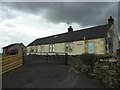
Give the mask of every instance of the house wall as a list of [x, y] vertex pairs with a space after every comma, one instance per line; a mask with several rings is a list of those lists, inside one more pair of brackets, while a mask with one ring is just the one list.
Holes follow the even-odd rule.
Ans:
[[55, 52], [65, 52], [65, 43], [56, 43], [54, 48]]
[[113, 56], [116, 56], [117, 54], [117, 49], [119, 49], [119, 41], [118, 34], [116, 30], [114, 24], [113, 27], [110, 29], [113, 29]]
[[14, 50], [17, 49], [18, 51], [18, 53], [25, 51], [25, 46], [21, 44], [17, 44], [19, 45], [16, 45], [9, 47], [3, 49], [3, 54], [7, 54], [10, 50]]
[[[73, 43], [73, 47], [71, 52], [66, 52], [70, 55], [79, 55], [85, 53], [89, 52], [88, 51], [88, 44], [89, 42], [93, 42], [94, 46], [94, 53], [97, 54], [106, 54], [106, 48], [105, 39], [103, 38], [99, 38], [101, 39], [94, 39], [83, 41], [85, 40], [78, 41], [74, 41]], [[47, 45], [42, 45], [32, 46], [28, 46], [27, 49], [29, 55], [30, 51], [30, 48], [33, 48], [34, 50], [34, 54], [35, 52], [35, 47], [38, 47], [38, 54], [41, 54], [42, 51], [41, 48], [44, 47], [44, 52], [49, 52], [49, 44], [45, 44]], [[54, 46], [54, 52], [61, 52], [65, 53], [65, 43], [55, 43]]]
[[[103, 38], [99, 39], [95, 39], [86, 41], [89, 43], [89, 42], [93, 42], [94, 44], [94, 50], [95, 54], [105, 54], [106, 52], [106, 48], [105, 39]], [[86, 46], [87, 48], [88, 50], [88, 46]]]
[[[111, 25], [110, 29], [109, 29], [107, 37], [108, 38], [107, 42], [108, 40], [108, 51], [109, 55], [116, 56], [117, 54], [117, 49], [119, 49], [119, 41], [118, 34], [115, 28], [115, 27], [114, 23], [113, 25]], [[112, 44], [109, 44], [110, 43]]]
[[105, 54], [106, 53], [106, 49], [105, 45], [106, 47], [105, 40], [106, 39], [102, 38], [100, 39], [94, 39], [83, 41], [77, 41], [73, 42], [73, 51], [68, 53], [68, 54], [73, 55], [77, 55], [85, 53], [88, 53], [88, 44], [89, 42], [93, 42], [94, 46], [94, 53], [97, 54]]
[[[44, 52], [49, 52], [49, 45], [42, 45], [40, 46], [44, 48]], [[41, 51], [42, 53], [42, 50]]]
[[71, 52], [68, 52], [69, 55], [74, 55], [81, 54], [85, 52], [85, 42], [83, 41], [74, 41], [73, 44], [73, 48]]

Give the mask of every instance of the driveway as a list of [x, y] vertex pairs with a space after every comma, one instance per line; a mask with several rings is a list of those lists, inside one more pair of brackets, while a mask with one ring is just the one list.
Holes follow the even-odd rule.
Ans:
[[96, 80], [87, 78], [86, 75], [85, 75], [81, 73], [77, 74], [71, 69], [72, 68], [66, 65], [52, 64], [30, 64], [32, 65], [28, 65], [20, 67], [14, 70], [7, 73], [6, 73], [2, 76], [3, 80], [2, 84], [3, 88], [100, 88], [102, 87]]

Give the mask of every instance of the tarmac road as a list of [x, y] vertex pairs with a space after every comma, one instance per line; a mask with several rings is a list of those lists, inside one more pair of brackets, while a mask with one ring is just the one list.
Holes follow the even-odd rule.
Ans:
[[3, 87], [1, 88], [101, 88], [102, 86], [95, 80], [87, 78], [86, 75], [82, 74], [83, 73], [77, 74], [73, 71], [75, 70], [70, 69], [72, 68], [66, 65], [46, 64], [32, 64], [34, 65], [23, 66], [14, 70], [4, 74], [2, 77], [2, 82], [3, 80], [2, 85]]

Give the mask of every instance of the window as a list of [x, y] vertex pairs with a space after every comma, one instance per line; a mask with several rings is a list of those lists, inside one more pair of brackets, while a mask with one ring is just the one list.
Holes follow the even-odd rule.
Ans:
[[49, 52], [52, 52], [52, 45], [49, 45]]
[[69, 49], [69, 43], [66, 43], [65, 50], [67, 53]]
[[54, 43], [52, 46], [52, 50], [54, 53]]
[[36, 53], [38, 53], [38, 46], [36, 46]]
[[72, 51], [72, 46], [73, 48], [72, 42], [70, 42], [69, 51]]
[[65, 51], [67, 52], [71, 52], [73, 48], [73, 43], [71, 42], [67, 42], [65, 46]]
[[23, 48], [21, 48], [21, 51], [23, 51]]
[[44, 52], [44, 46], [41, 46], [41, 52]]
[[34, 53], [34, 49], [32, 48], [30, 48], [30, 53]]
[[50, 44], [49, 47], [49, 52], [54, 52], [54, 44]]
[[18, 49], [16, 49], [14, 50], [17, 55], [18, 53]]

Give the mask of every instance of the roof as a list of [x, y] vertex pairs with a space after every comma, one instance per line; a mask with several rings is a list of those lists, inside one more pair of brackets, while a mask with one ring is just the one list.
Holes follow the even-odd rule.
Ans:
[[23, 45], [23, 43], [13, 43], [15, 44], [11, 44], [7, 46], [3, 47], [3, 49], [11, 47], [15, 45], [21, 45], [19, 44]]
[[92, 28], [87, 28], [79, 30], [78, 30], [71, 32], [70, 32], [59, 34], [54, 35], [42, 38], [37, 39], [30, 43], [28, 46], [40, 45], [47, 44], [52, 44], [57, 43], [68, 42], [80, 40], [84, 40], [84, 38], [87, 40], [91, 39], [102, 38], [106, 37], [108, 29], [107, 30], [107, 25], [98, 25], [100, 26], [90, 27]]

